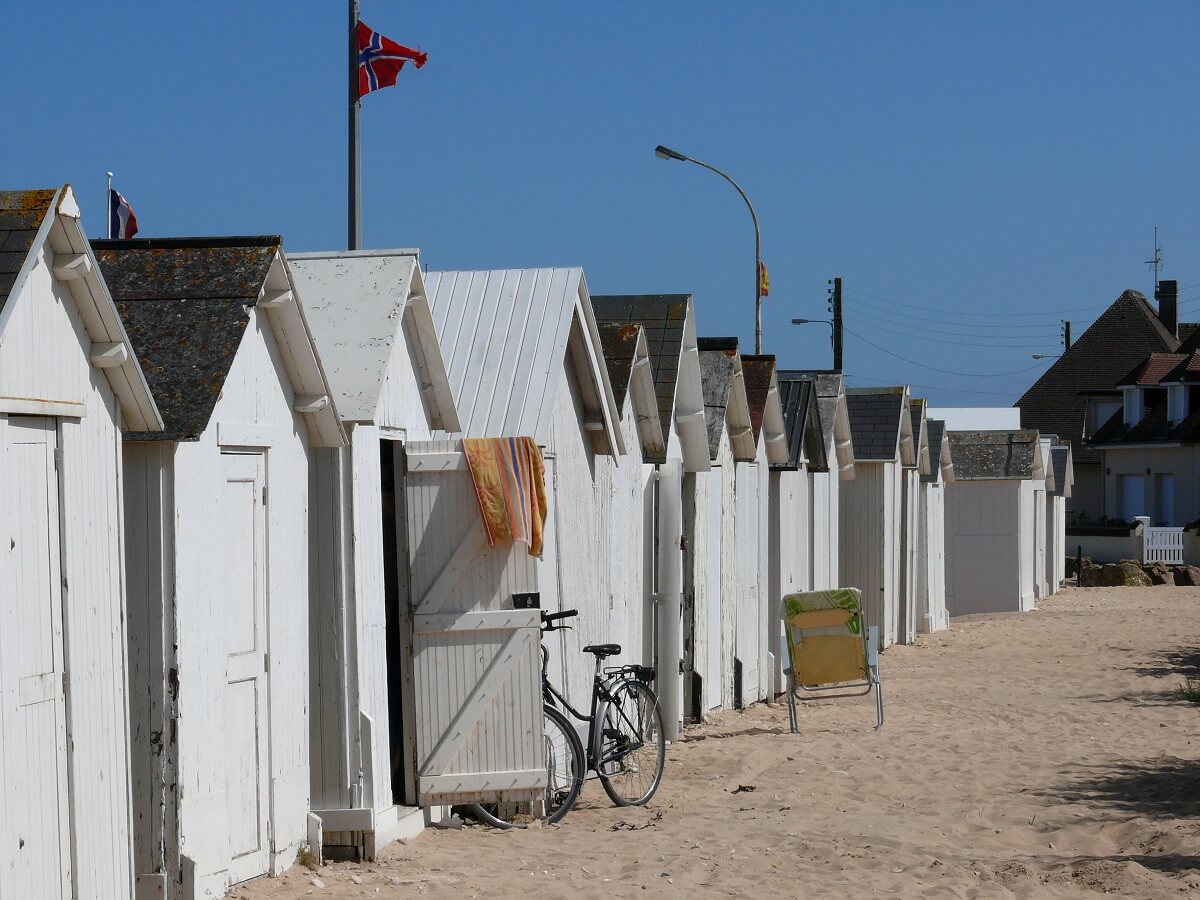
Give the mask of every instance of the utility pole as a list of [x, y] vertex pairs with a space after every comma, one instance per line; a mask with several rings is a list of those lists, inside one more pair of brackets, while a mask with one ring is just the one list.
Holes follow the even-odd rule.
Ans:
[[1159, 286], [1159, 276], [1162, 266], [1162, 248], [1159, 244], [1158, 233], [1159, 229], [1156, 225], [1154, 228], [1154, 244], [1153, 255], [1151, 259], [1144, 262], [1153, 270], [1153, 297], [1157, 298]]
[[836, 277], [827, 283], [832, 286], [828, 289], [829, 299], [829, 309], [832, 316], [833, 370], [840, 373], [843, 368], [843, 328], [842, 305], [842, 277]]
[[1069, 350], [1071, 346], [1071, 322], [1068, 320], [1063, 320], [1062, 324], [1063, 326], [1062, 330], [1063, 344], [1064, 351]]

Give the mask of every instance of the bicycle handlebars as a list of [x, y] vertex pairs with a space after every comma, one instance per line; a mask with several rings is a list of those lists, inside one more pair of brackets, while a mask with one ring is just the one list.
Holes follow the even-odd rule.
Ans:
[[562, 625], [556, 626], [553, 623], [560, 620], [574, 617], [578, 615], [578, 610], [574, 609], [553, 613], [542, 612], [541, 617], [543, 630], [551, 631], [566, 627]]

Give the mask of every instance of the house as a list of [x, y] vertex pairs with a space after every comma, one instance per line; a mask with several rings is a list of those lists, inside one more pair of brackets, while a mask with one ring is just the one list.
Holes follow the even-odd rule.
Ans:
[[912, 643], [920, 629], [918, 608], [928, 607], [928, 598], [923, 595], [922, 574], [927, 568], [928, 562], [921, 555], [921, 479], [931, 472], [926, 416], [927, 402], [922, 398], [914, 398], [908, 402], [915, 451], [911, 465], [904, 465], [902, 473], [903, 484], [900, 520], [902, 525], [900, 551], [901, 573], [900, 579], [901, 593], [898, 601], [897, 642]]
[[[656, 572], [655, 591], [643, 594], [643, 605], [631, 618], [652, 626], [656, 687], [662, 708], [666, 738], [675, 740], [687, 709], [695, 715], [696, 699], [702, 690], [702, 678], [696, 675], [695, 657], [707, 655], [707, 629], [695, 627], [695, 558], [684, 549], [697, 546], [696, 523], [697, 493], [708, 485], [702, 476], [710, 466], [694, 307], [691, 294], [662, 294], [658, 295], [595, 295], [590, 299], [598, 324], [642, 328], [647, 342], [649, 364], [653, 377], [664, 447], [642, 462], [647, 497], [652, 503], [647, 521], [657, 524], [656, 540], [642, 541], [644, 570]], [[591, 634], [581, 626], [573, 637], [584, 644], [611, 640], [612, 618]], [[608, 567], [628, 568], [631, 560], [615, 555], [608, 556]]]
[[0, 644], [0, 792], [0, 896], [17, 898], [130, 897], [132, 892], [128, 706], [121, 440], [121, 431], [160, 432], [162, 421], [80, 223], [80, 210], [71, 186], [55, 189], [0, 192], [0, 351], [0, 566], [6, 620]]
[[897, 641], [903, 585], [901, 555], [904, 527], [904, 467], [918, 466], [916, 442], [913, 432], [908, 387], [848, 388], [847, 403], [854, 453], [854, 479], [840, 485], [839, 564], [841, 585], [861, 589], [868, 625], [878, 625], [882, 650]]
[[1055, 444], [1051, 449], [1051, 460], [1053, 468], [1053, 487], [1048, 490], [1046, 517], [1047, 548], [1046, 553], [1046, 577], [1049, 595], [1058, 591], [1066, 577], [1066, 559], [1072, 550], [1066, 544], [1066, 501], [1071, 495], [1074, 478], [1071, 444]]
[[781, 599], [769, 593], [771, 530], [770, 464], [786, 464], [788, 454], [785, 427], [776, 371], [776, 361], [774, 355], [742, 355], [742, 369], [756, 450], [755, 462], [738, 464], [734, 498], [738, 508], [739, 587], [741, 596], [737, 625], [737, 671], [741, 690], [734, 689], [741, 706], [760, 700], [771, 700], [783, 682], [784, 660], [780, 651], [783, 637]]
[[[439, 432], [432, 441], [407, 444], [406, 501], [409, 606], [412, 612], [417, 796], [423, 806], [538, 795], [546, 781], [542, 727], [540, 609], [579, 609], [575, 627], [597, 632], [608, 622], [608, 600], [601, 588], [610, 555], [642, 559], [641, 532], [632, 532], [620, 546], [611, 546], [598, 527], [609, 499], [598, 491], [598, 474], [608, 457], [626, 454], [626, 445], [583, 272], [579, 267], [424, 273], [425, 284], [460, 423], [459, 432]], [[489, 545], [461, 448], [461, 438], [532, 437], [543, 451], [548, 509], [541, 558], [531, 556], [525, 544]], [[591, 689], [593, 661], [561, 640], [567, 631], [548, 641], [550, 676], [574, 703], [585, 703]]]
[[[784, 420], [787, 457], [785, 461], [771, 464], [769, 481], [768, 564], [767, 595], [770, 600], [769, 622], [772, 641], [778, 632], [782, 598], [789, 593], [813, 590], [813, 556], [815, 545], [812, 535], [815, 513], [812, 486], [815, 474], [829, 472], [814, 380], [787, 377], [777, 372], [780, 399]], [[775, 695], [786, 690], [783, 674], [785, 657], [777, 640], [769, 649], [778, 654], [775, 670], [779, 672], [771, 688]]]
[[456, 431], [458, 420], [415, 249], [289, 255], [288, 261], [350, 441], [347, 447], [315, 449], [312, 454], [310, 624], [311, 809], [322, 821], [322, 845], [359, 845], [370, 860], [379, 848], [400, 837], [412, 837], [425, 823], [416, 795], [412, 757], [404, 751], [405, 732], [414, 726], [404, 714], [412, 709], [410, 660], [403, 651], [411, 622], [402, 614], [397, 497], [404, 498], [405, 443], [431, 439], [435, 431]]
[[921, 475], [920, 492], [918, 554], [920, 564], [915, 619], [918, 632], [929, 633], [945, 630], [949, 625], [946, 603], [946, 565], [945, 502], [946, 486], [954, 480], [954, 464], [944, 421], [936, 419], [926, 419], [926, 426], [928, 437], [929, 472]]
[[[757, 453], [737, 338], [700, 338], [698, 342], [711, 468], [706, 477], [705, 506], [697, 509], [697, 517], [706, 516], [705, 543], [697, 546], [696, 561], [705, 568], [696, 578], [706, 584], [708, 648], [703, 698], [704, 710], [735, 707], [736, 633], [739, 604], [739, 526], [736, 493], [738, 465], [754, 462]], [[740, 694], [740, 674], [736, 686]]]
[[[1113, 385], [1119, 401], [1114, 413], [1093, 434], [1086, 452], [1099, 455], [1103, 469], [1103, 512], [1108, 518], [1127, 521], [1146, 515], [1155, 526], [1181, 526], [1200, 518], [1200, 333], [1196, 333], [1174, 353], [1150, 353]], [[1077, 480], [1074, 491], [1081, 489]]]
[[92, 245], [162, 416], [164, 431], [129, 431], [124, 446], [129, 626], [131, 752], [134, 822], [134, 860], [141, 896], [222, 896], [227, 886], [289, 867], [309, 838], [309, 477], [314, 448], [343, 446], [346, 439], [277, 236], [94, 241]]
[[1016, 405], [1020, 410], [1020, 427], [1054, 435], [1071, 445], [1077, 476], [1068, 505], [1068, 518], [1078, 523], [1096, 522], [1121, 501], [1107, 494], [1102, 455], [1094, 440], [1095, 434], [1122, 406], [1122, 393], [1117, 383], [1154, 353], [1174, 353], [1180, 348], [1176, 281], [1162, 281], [1158, 293], [1159, 306], [1157, 312], [1140, 292], [1127, 290], [1117, 298], [1023, 395]]
[[819, 370], [785, 370], [780, 372], [781, 380], [807, 379], [813, 381], [818, 413], [823, 435], [824, 453], [828, 466], [826, 471], [810, 468], [810, 487], [813, 509], [811, 533], [812, 557], [811, 569], [813, 589], [818, 590], [841, 586], [838, 563], [840, 506], [839, 499], [839, 482], [854, 479], [854, 451], [851, 433], [845, 387], [841, 373]]
[[946, 583], [946, 605], [951, 616], [975, 613], [1032, 610], [1035, 604], [1034, 554], [1036, 546], [1034, 493], [1045, 484], [1039, 433], [1031, 430], [1001, 431], [949, 431], [949, 443], [954, 465], [954, 481], [945, 487]]

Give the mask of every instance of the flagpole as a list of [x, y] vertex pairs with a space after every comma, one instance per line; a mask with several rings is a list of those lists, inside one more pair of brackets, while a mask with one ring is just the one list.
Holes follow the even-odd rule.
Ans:
[[359, 168], [359, 140], [360, 98], [358, 92], [358, 53], [357, 28], [359, 17], [359, 0], [349, 0], [349, 23], [348, 94], [349, 110], [348, 135], [348, 250], [360, 250], [361, 230], [361, 214], [360, 209], [361, 187]]
[[107, 171], [107, 191], [105, 195], [107, 232], [106, 232], [108, 239], [113, 239], [112, 228], [112, 217], [111, 204], [113, 171]]

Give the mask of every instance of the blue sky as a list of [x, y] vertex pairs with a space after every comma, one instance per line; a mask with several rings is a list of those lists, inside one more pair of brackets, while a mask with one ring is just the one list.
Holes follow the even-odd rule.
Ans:
[[[1160, 225], [1166, 276], [1180, 279], [1184, 318], [1200, 318], [1196, 167], [1199, 6], [1181, 3], [774, 3], [650, 2], [404, 3], [362, 0], [362, 19], [386, 35], [431, 54], [425, 69], [403, 71], [399, 86], [365, 97], [362, 126], [365, 247], [417, 246], [432, 269], [583, 265], [593, 293], [692, 292], [702, 334], [753, 338], [753, 242], [749, 217], [732, 187], [700, 168], [654, 158], [658, 142], [719, 166], [741, 182], [758, 209], [772, 290], [765, 311], [765, 349], [787, 366], [828, 366], [830, 355], [826, 326], [789, 326], [792, 317], [824, 318], [826, 279], [844, 277], [847, 315], [846, 370], [853, 384], [908, 382], [938, 405], [1011, 404], [1042, 368], [1030, 355], [1056, 352], [1060, 319], [1071, 318], [1076, 333], [1127, 286], [1149, 292], [1152, 228]], [[6, 137], [0, 144], [4, 188], [75, 184], [90, 233], [101, 234], [105, 169], [136, 208], [143, 235], [281, 233], [291, 251], [345, 247], [345, 4], [340, 2], [30, 3], [0, 0], [6, 33], [29, 38], [6, 41]]]

